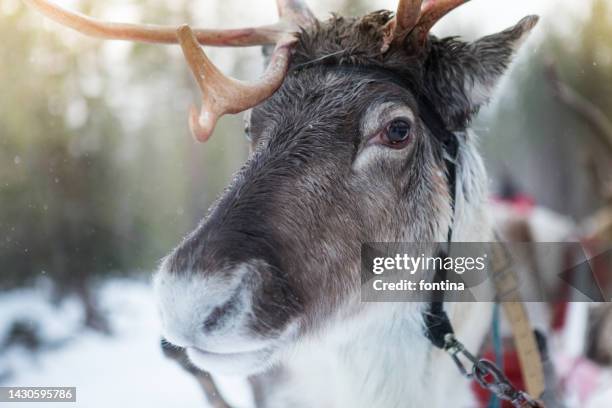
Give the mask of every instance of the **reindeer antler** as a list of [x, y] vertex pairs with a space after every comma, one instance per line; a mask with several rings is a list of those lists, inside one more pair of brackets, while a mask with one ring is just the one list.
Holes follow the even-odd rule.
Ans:
[[[290, 47], [295, 38], [293, 34], [300, 28], [314, 24], [317, 20], [302, 0], [276, 0], [280, 19], [278, 23], [260, 27], [226, 30], [192, 29], [188, 26], [174, 27], [154, 25], [106, 22], [67, 10], [46, 0], [22, 0], [27, 4], [53, 20], [87, 35], [102, 38], [158, 43], [180, 43], [188, 63], [203, 94], [203, 104], [200, 114], [192, 107], [190, 115], [190, 127], [197, 140], [206, 141], [210, 136], [219, 117], [228, 113], [237, 113], [255, 106], [273, 94], [282, 83], [289, 65]], [[381, 52], [386, 52], [392, 43], [404, 41], [409, 35], [414, 38], [417, 48], [423, 46], [432, 27], [447, 13], [469, 0], [400, 0], [396, 15], [386, 26]], [[218, 46], [246, 46], [276, 44], [276, 48], [266, 72], [258, 81], [251, 83], [242, 82], [223, 75], [205, 55], [198, 44]]]
[[[22, 0], [28, 5], [52, 20], [86, 35], [106, 39], [135, 41], [140, 42], [174, 44], [178, 42], [176, 32], [178, 27], [147, 24], [138, 24], [107, 22], [93, 18], [77, 12], [71, 11], [49, 1], [43, 0]], [[297, 30], [298, 26], [314, 17], [305, 6], [299, 7], [293, 5], [294, 1], [278, 0], [280, 10], [287, 10], [288, 18], [284, 18], [276, 24], [255, 27], [217, 30], [213, 29], [193, 29], [198, 42], [204, 45], [215, 46], [250, 46], [275, 44], [286, 34]], [[303, 15], [308, 18], [297, 18]]]
[[202, 92], [203, 98], [203, 103], [200, 113], [192, 106], [190, 113], [190, 128], [195, 138], [204, 143], [210, 136], [218, 119], [225, 114], [242, 112], [262, 102], [274, 93], [283, 82], [289, 64], [290, 50], [289, 46], [294, 40], [289, 37], [278, 44], [272, 56], [270, 63], [262, 77], [255, 83], [247, 83], [233, 79], [221, 73], [205, 54], [200, 46], [194, 33], [189, 26], [185, 25], [178, 29], [177, 34], [186, 59]]
[[312, 12], [302, 0], [277, 0], [277, 6], [279, 15], [281, 19], [286, 19], [293, 22], [299, 26], [306, 27], [316, 23], [316, 19]]
[[398, 6], [395, 17], [388, 22], [385, 28], [385, 34], [383, 42], [382, 51], [383, 53], [387, 51], [393, 41], [397, 39], [404, 38], [417, 24], [421, 14], [421, 7], [423, 0], [400, 0]]
[[470, 0], [400, 0], [397, 9], [396, 15], [386, 26], [381, 50], [384, 54], [393, 42], [403, 42], [410, 34], [414, 38], [418, 47], [421, 47], [425, 42], [431, 29], [444, 16], [454, 9]]
[[[154, 25], [105, 22], [71, 11], [45, 0], [22, 0], [27, 4], [56, 22], [90, 36], [108, 39], [127, 40], [154, 43], [180, 43], [186, 59], [203, 94], [203, 105], [199, 115], [196, 109], [192, 107], [190, 115], [190, 126], [195, 138], [200, 141], [208, 140], [219, 117], [228, 113], [238, 113], [254, 106], [271, 96], [282, 83], [289, 65], [290, 46], [295, 40], [294, 33], [302, 27], [314, 24], [317, 20], [302, 0], [276, 0], [280, 18], [278, 23], [260, 27], [224, 30], [192, 29], [188, 26], [175, 27]], [[222, 74], [206, 56], [199, 44], [217, 46], [247, 46], [277, 44], [270, 63], [262, 77], [257, 82], [247, 83], [233, 79]]]
[[[202, 142], [207, 141], [211, 135], [217, 121], [222, 116], [229, 113], [239, 113], [259, 104], [272, 95], [281, 85], [285, 77], [290, 61], [290, 45], [295, 42], [295, 37], [286, 34], [278, 39], [268, 67], [262, 76], [257, 82], [247, 83], [233, 79], [222, 74], [208, 58], [198, 44], [195, 34], [188, 25], [184, 25], [178, 29], [177, 36], [182, 47], [185, 57], [202, 92], [203, 98], [203, 103], [199, 114], [195, 107], [191, 106], [189, 121], [191, 131], [195, 138]], [[305, 26], [313, 24], [317, 20], [302, 0], [277, 0], [277, 6], [281, 22], [290, 22], [296, 25]]]

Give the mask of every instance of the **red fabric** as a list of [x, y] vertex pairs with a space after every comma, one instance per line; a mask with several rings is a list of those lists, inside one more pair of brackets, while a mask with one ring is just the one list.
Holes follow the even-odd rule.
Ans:
[[557, 302], [552, 305], [552, 319], [551, 326], [554, 331], [558, 331], [562, 330], [565, 324], [567, 315], [568, 307], [568, 302]]
[[[552, 317], [551, 326], [554, 331], [560, 331], [564, 328], [566, 320], [568, 308], [568, 301], [563, 302], [561, 301], [555, 303], [551, 305], [552, 309]], [[568, 269], [574, 264], [573, 259], [575, 254], [567, 250], [564, 255], [564, 269]], [[562, 287], [563, 292], [561, 299], [568, 299], [568, 287], [564, 284]]]
[[493, 201], [497, 203], [501, 203], [509, 205], [518, 212], [522, 214], [528, 214], [534, 209], [535, 205], [535, 200], [531, 196], [520, 194], [510, 199], [502, 198], [494, 196], [492, 198]]

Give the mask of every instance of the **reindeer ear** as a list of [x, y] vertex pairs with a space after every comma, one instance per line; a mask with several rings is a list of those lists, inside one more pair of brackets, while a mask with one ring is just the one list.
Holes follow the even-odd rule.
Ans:
[[424, 74], [426, 91], [432, 101], [438, 108], [441, 114], [447, 121], [451, 129], [462, 129], [483, 104], [488, 102], [497, 83], [511, 62], [514, 55], [538, 21], [538, 16], [528, 16], [523, 19], [515, 26], [496, 34], [486, 36], [472, 43], [467, 43], [459, 41], [455, 38], [438, 39], [432, 38], [430, 50], [426, 60]]

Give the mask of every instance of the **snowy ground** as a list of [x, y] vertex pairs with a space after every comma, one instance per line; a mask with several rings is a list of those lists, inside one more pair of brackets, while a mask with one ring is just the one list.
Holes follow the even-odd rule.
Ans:
[[[113, 335], [109, 336], [82, 329], [83, 312], [79, 302], [70, 298], [57, 305], [51, 305], [49, 287], [44, 285], [0, 294], [0, 386], [77, 386], [77, 404], [55, 403], [18, 403], [12, 404], [0, 403], [0, 407], [51, 407], [116, 408], [158, 407], [203, 408], [209, 407], [197, 383], [174, 362], [164, 357], [159, 346], [160, 336], [159, 323], [149, 284], [145, 282], [123, 279], [111, 279], [99, 289], [99, 300], [102, 311], [108, 316]], [[612, 371], [601, 369], [581, 358], [558, 358], [557, 365], [565, 386], [567, 407], [608, 408], [612, 406]], [[24, 322], [37, 330], [43, 340], [41, 350], [34, 352], [22, 347], [6, 347], [6, 338], [12, 324], [16, 320]], [[217, 377], [217, 383], [226, 399], [235, 407], [244, 408], [253, 406], [250, 393], [244, 380]], [[553, 341], [554, 355], [560, 356], [559, 348]], [[576, 304], [574, 309], [580, 309], [581, 304]]]
[[[130, 407], [167, 407], [202, 408], [208, 406], [202, 393], [193, 379], [174, 362], [164, 357], [159, 346], [160, 334], [156, 311], [148, 284], [129, 280], [116, 279], [108, 282], [100, 290], [101, 307], [108, 314], [114, 335], [108, 336], [81, 329], [82, 311], [75, 299], [69, 299], [56, 306], [51, 306], [48, 299], [48, 291], [43, 287], [0, 294], [0, 348], [3, 343], [10, 322], [20, 318], [39, 326], [47, 346], [37, 353], [21, 348], [13, 347], [7, 350], [0, 350], [0, 386], [77, 386], [77, 403], [6, 404], [1, 402], [2, 407], [14, 406], [20, 408], [27, 406], [56, 407], [73, 406], [87, 408]], [[238, 407], [252, 406], [246, 385], [241, 380], [221, 379], [218, 384], [228, 400]]]

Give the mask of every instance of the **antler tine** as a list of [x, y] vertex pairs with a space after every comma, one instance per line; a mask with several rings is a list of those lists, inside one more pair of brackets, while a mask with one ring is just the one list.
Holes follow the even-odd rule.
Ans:
[[395, 18], [389, 21], [386, 26], [381, 50], [384, 54], [394, 41], [401, 41], [405, 39], [407, 35], [414, 34], [417, 42], [417, 46], [423, 46], [431, 29], [438, 21], [452, 10], [469, 1], [470, 0], [400, 0]]
[[258, 81], [251, 83], [239, 81], [222, 74], [208, 58], [198, 43], [194, 33], [188, 25], [183, 25], [177, 31], [177, 37], [189, 66], [199, 87], [202, 92], [203, 104], [199, 114], [195, 107], [191, 107], [190, 118], [190, 128], [195, 138], [199, 141], [204, 142], [208, 140], [218, 119], [224, 114], [238, 113], [248, 109], [260, 103], [269, 97], [279, 88], [283, 81], [289, 65], [290, 45], [296, 40], [292, 37], [287, 36], [278, 43], [267, 69]]
[[423, 6], [420, 19], [418, 23], [418, 28], [419, 32], [418, 37], [419, 43], [422, 44], [426, 39], [429, 32], [440, 19], [456, 8], [469, 1], [470, 0], [428, 0]]
[[421, 7], [423, 0], [400, 0], [397, 9], [395, 17], [386, 24], [382, 50], [383, 53], [387, 51], [393, 41], [404, 38], [416, 25], [418, 23], [421, 13]]
[[[69, 27], [88, 36], [110, 39], [137, 41], [151, 43], [164, 43], [169, 44], [177, 42], [176, 26], [167, 26], [144, 24], [137, 24], [106, 22], [75, 12], [66, 9], [46, 0], [22, 0], [28, 5], [47, 17], [62, 25]], [[245, 28], [224, 30], [204, 29], [195, 29], [194, 33], [199, 43], [214, 46], [247, 46], [275, 44], [292, 29], [285, 24], [274, 24], [255, 28]]]
[[421, 14], [421, 10], [422, 0], [400, 0], [398, 6], [395, 19], [396, 21], [395, 31], [398, 33], [403, 33], [410, 30], [415, 27], [419, 20]]
[[299, 26], [303, 27], [311, 25], [316, 22], [316, 18], [305, 2], [301, 0], [277, 0], [277, 5], [279, 16], [283, 19], [287, 19]]

